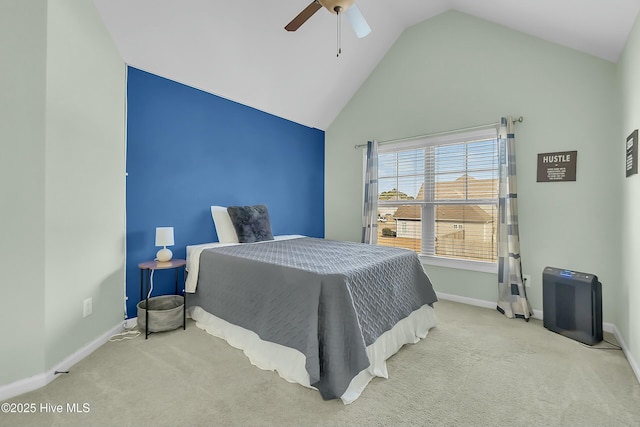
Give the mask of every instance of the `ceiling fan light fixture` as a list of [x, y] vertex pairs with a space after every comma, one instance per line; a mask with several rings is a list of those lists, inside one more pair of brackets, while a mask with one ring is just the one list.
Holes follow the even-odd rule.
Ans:
[[285, 30], [290, 31], [295, 31], [320, 9], [324, 7], [330, 12], [336, 15], [337, 21], [337, 56], [341, 55], [341, 17], [345, 12], [352, 27], [358, 38], [362, 38], [369, 34], [371, 30], [355, 2], [355, 0], [314, 0], [304, 9], [290, 22], [285, 26]]
[[341, 13], [347, 12], [345, 11], [353, 4], [355, 0], [317, 0], [320, 4], [332, 13], [336, 14]]

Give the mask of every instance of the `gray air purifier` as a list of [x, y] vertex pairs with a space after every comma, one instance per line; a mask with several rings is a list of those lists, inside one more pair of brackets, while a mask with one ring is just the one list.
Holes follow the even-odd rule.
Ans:
[[602, 319], [602, 286], [596, 275], [551, 267], [546, 267], [543, 272], [543, 323], [545, 328], [562, 335], [589, 345], [596, 344], [603, 340]]

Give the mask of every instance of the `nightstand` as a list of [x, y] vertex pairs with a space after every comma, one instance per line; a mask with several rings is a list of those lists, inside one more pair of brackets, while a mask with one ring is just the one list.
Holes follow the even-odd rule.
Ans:
[[158, 270], [175, 269], [175, 295], [182, 295], [184, 299], [183, 312], [183, 330], [186, 330], [186, 293], [184, 287], [184, 282], [181, 291], [179, 288], [179, 271], [181, 267], [183, 270], [183, 278], [185, 273], [186, 260], [182, 259], [174, 259], [165, 262], [153, 261], [148, 261], [140, 263], [138, 266], [140, 270], [140, 300], [143, 301], [143, 294], [146, 299], [145, 322], [145, 339], [148, 339], [149, 331], [149, 291], [151, 283], [151, 271]]

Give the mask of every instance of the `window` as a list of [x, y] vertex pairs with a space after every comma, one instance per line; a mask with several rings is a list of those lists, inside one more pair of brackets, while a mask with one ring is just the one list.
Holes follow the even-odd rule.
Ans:
[[448, 259], [452, 260], [490, 263], [494, 266], [497, 259], [498, 151], [497, 130], [493, 129], [461, 133], [385, 145], [381, 144], [379, 148], [378, 177], [378, 217], [386, 220], [379, 224], [378, 245], [409, 248], [430, 259]]

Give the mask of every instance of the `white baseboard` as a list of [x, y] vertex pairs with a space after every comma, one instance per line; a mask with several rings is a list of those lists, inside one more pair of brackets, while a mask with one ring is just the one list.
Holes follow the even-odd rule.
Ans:
[[[491, 309], [495, 310], [497, 306], [497, 302], [493, 301], [489, 301], [483, 300], [451, 294], [441, 293], [438, 292], [437, 295], [439, 299], [448, 300], [462, 303]], [[543, 312], [540, 310], [533, 310], [533, 318], [537, 319], [542, 320]]]
[[[633, 358], [616, 325], [611, 323], [603, 322], [603, 331], [613, 334], [622, 349], [625, 356], [640, 383], [640, 368]], [[437, 297], [443, 300], [447, 300], [496, 310], [497, 303], [495, 302], [477, 299], [450, 294], [442, 293], [437, 293]], [[533, 318], [543, 320], [543, 312], [540, 310], [534, 310]]]
[[46, 372], [42, 373], [4, 385], [0, 385], [0, 401], [2, 401], [40, 388], [46, 385], [55, 379], [57, 375], [56, 372], [69, 371], [71, 367], [86, 357], [109, 340], [109, 338], [123, 330], [123, 325], [121, 322], [114, 327], [63, 360]]
[[[615, 336], [616, 340], [622, 349], [624, 353], [626, 358], [629, 363], [639, 382], [640, 382], [640, 368], [632, 356], [618, 329], [615, 325], [611, 324], [613, 331], [606, 331], [611, 333]], [[604, 324], [603, 327], [604, 330]]]

